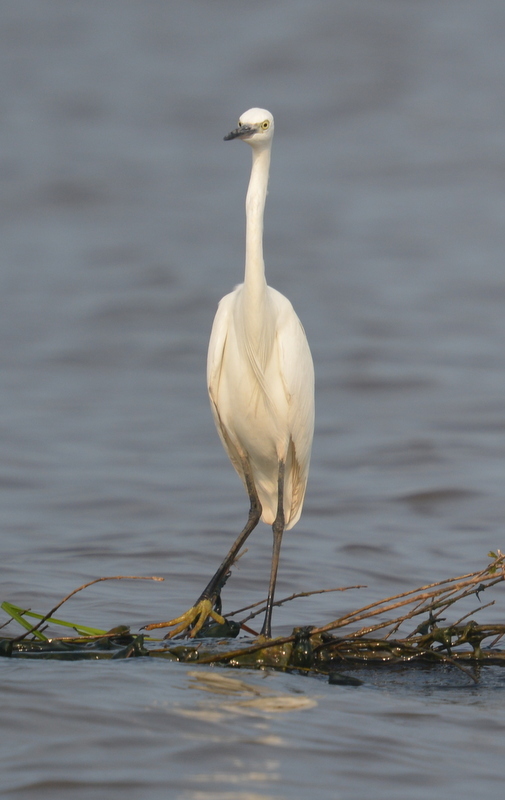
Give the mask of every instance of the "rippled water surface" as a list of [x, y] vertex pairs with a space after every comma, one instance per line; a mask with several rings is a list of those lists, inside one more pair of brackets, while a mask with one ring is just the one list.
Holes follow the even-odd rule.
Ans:
[[[360, 583], [368, 587], [352, 593], [317, 595], [275, 611], [274, 632], [289, 632], [293, 625], [328, 622], [345, 610], [419, 585], [484, 567], [488, 550], [503, 547], [505, 508], [505, 197], [504, 10], [501, 0], [349, 1], [212, 2], [23, 0], [3, 4], [1, 30], [0, 281], [2, 599], [44, 611], [81, 583], [105, 575], [163, 575], [165, 583], [103, 582], [70, 600], [61, 616], [100, 627], [143, 624], [184, 610], [200, 592], [246, 518], [247, 500], [214, 431], [205, 390], [206, 346], [217, 301], [242, 277], [245, 193], [251, 154], [240, 144], [221, 141], [243, 111], [256, 104], [271, 109], [277, 122], [264, 241], [269, 282], [290, 297], [307, 331], [317, 371], [317, 422], [309, 489], [302, 521], [284, 538], [278, 594]], [[505, 751], [501, 669], [483, 669], [477, 687], [453, 671], [368, 672], [360, 688], [335, 686], [302, 676], [196, 668], [142, 659], [125, 662], [33, 663], [3, 660], [1, 690], [0, 795], [15, 798], [181, 798], [193, 800], [403, 799], [488, 797], [500, 792]], [[236, 608], [265, 596], [272, 534], [261, 525], [225, 590], [226, 609]], [[495, 606], [482, 612], [482, 621], [503, 621], [503, 591], [498, 586]]]

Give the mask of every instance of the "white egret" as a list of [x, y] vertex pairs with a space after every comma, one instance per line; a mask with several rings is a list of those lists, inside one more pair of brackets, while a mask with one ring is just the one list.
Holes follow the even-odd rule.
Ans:
[[207, 379], [212, 413], [222, 443], [249, 496], [250, 508], [247, 523], [219, 568], [193, 607], [183, 615], [159, 626], [176, 626], [169, 637], [191, 627], [191, 635], [196, 635], [209, 615], [220, 622], [224, 620], [213, 608], [231, 566], [244, 543], [260, 520], [273, 526], [273, 551], [267, 605], [262, 635], [270, 637], [272, 609], [282, 535], [299, 521], [306, 489], [314, 424], [314, 375], [312, 358], [304, 330], [289, 300], [266, 283], [263, 255], [263, 224], [274, 124], [273, 116], [265, 109], [253, 108], [242, 114], [237, 127], [224, 140], [240, 138], [252, 146], [252, 169], [246, 199], [246, 249], [244, 282], [221, 300], [214, 321], [208, 350]]

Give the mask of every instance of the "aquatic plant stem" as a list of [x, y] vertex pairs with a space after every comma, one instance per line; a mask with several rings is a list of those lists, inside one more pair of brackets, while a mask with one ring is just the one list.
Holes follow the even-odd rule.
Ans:
[[68, 594], [53, 608], [39, 620], [39, 622], [13, 640], [15, 642], [21, 641], [31, 634], [38, 630], [61, 606], [73, 596], [79, 592], [99, 582], [111, 580], [139, 580], [164, 581], [164, 577], [154, 576], [108, 576], [95, 579], [82, 585]]

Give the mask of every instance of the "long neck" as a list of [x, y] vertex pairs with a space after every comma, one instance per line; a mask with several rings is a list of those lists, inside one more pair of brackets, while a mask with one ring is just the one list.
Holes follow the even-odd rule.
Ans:
[[270, 147], [263, 149], [253, 148], [252, 170], [246, 198], [246, 252], [244, 285], [246, 292], [256, 296], [264, 292], [266, 285], [264, 270], [263, 249], [263, 221], [268, 181], [270, 158]]

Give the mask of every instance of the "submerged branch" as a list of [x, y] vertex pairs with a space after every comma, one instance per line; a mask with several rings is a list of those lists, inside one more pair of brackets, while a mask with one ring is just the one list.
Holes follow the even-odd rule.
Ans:
[[[238, 623], [215, 626], [204, 635], [208, 638], [172, 641], [147, 639], [141, 634], [132, 634], [124, 627], [102, 632], [54, 619], [53, 615], [68, 599], [81, 590], [103, 580], [162, 580], [156, 577], [116, 576], [95, 579], [73, 591], [42, 617], [5, 602], [3, 608], [16, 621], [29, 629], [16, 638], [0, 639], [0, 655], [11, 657], [94, 658], [159, 657], [177, 661], [251, 668], [271, 668], [332, 675], [336, 669], [358, 665], [433, 664], [445, 663], [455, 667], [473, 681], [477, 678], [464, 664], [505, 663], [505, 651], [496, 651], [496, 645], [505, 634], [505, 625], [480, 625], [470, 617], [491, 606], [494, 600], [459, 614], [455, 622], [444, 625], [448, 610], [460, 602], [474, 596], [480, 601], [480, 594], [505, 580], [505, 558], [499, 551], [485, 569], [432, 583], [362, 606], [324, 625], [294, 629], [290, 635], [269, 639], [256, 636], [231, 645], [229, 627]], [[80, 635], [73, 637], [63, 636], [49, 640], [39, 631], [46, 624], [73, 627]], [[357, 586], [297, 593], [276, 602], [277, 607], [296, 598], [362, 587]], [[246, 620], [256, 615], [263, 602], [232, 612], [231, 616], [255, 609]], [[418, 618], [418, 625], [406, 635], [400, 635], [401, 627]], [[41, 617], [32, 627], [23, 615]], [[377, 631], [383, 631], [383, 638], [376, 638]], [[39, 641], [26, 639], [32, 633]]]

